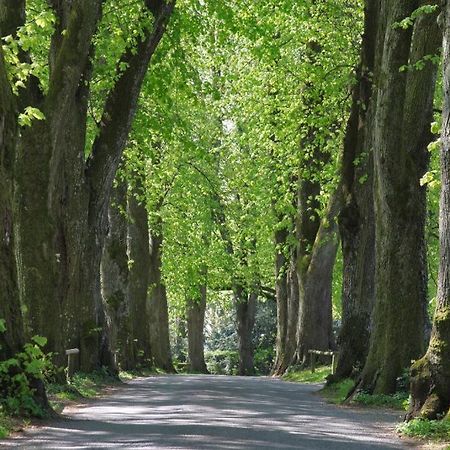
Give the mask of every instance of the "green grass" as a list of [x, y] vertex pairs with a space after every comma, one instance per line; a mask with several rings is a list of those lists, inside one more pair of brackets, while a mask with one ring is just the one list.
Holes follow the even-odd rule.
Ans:
[[314, 373], [313, 373], [308, 369], [296, 371], [290, 371], [281, 378], [286, 381], [308, 383], [317, 383], [324, 382], [327, 376], [331, 374], [331, 370], [329, 366], [317, 367]]
[[390, 408], [400, 410], [407, 410], [409, 405], [409, 394], [405, 392], [399, 392], [393, 395], [389, 395], [377, 394], [373, 395], [362, 393], [356, 394], [352, 400], [352, 403], [354, 403], [366, 406]]
[[148, 377], [158, 375], [163, 375], [167, 373], [164, 370], [156, 368], [156, 369], [152, 368], [150, 369], [143, 369], [128, 371], [120, 371], [119, 376], [119, 377], [122, 381], [131, 380], [137, 377]]
[[[407, 393], [400, 392], [393, 395], [371, 395], [363, 393], [359, 393], [354, 396], [351, 403], [361, 405], [372, 407], [378, 407], [391, 408], [401, 410], [406, 410], [408, 406], [409, 398]], [[313, 374], [309, 369], [301, 370], [296, 370], [290, 371], [282, 377], [283, 380], [295, 382], [308, 383], [318, 383], [326, 381], [326, 377], [332, 372], [329, 366], [323, 366], [317, 368]], [[320, 392], [328, 402], [336, 404], [342, 404], [346, 399], [349, 392], [354, 386], [354, 381], [350, 379], [344, 379], [342, 381], [325, 386]]]
[[336, 404], [342, 404], [350, 391], [354, 386], [354, 381], [351, 379], [345, 379], [343, 380], [326, 386], [320, 391], [323, 396], [328, 402]]
[[121, 380], [117, 377], [111, 375], [104, 371], [98, 371], [89, 374], [81, 373], [76, 373], [73, 377], [69, 384], [65, 385], [57, 384], [49, 384], [47, 387], [47, 392], [51, 406], [58, 412], [61, 412], [69, 402], [78, 401], [95, 397], [102, 393], [107, 387], [120, 384]]
[[11, 417], [4, 414], [0, 407], [0, 439], [3, 439], [9, 436], [13, 432], [21, 430], [26, 423], [29, 423], [24, 419]]
[[450, 420], [446, 419], [440, 420], [433, 420], [415, 419], [409, 422], [400, 424], [397, 428], [397, 431], [406, 436], [417, 438], [427, 439], [435, 441], [448, 441], [450, 438]]

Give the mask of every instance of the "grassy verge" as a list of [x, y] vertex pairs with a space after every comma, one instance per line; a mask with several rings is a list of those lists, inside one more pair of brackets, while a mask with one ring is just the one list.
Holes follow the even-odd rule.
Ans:
[[399, 392], [392, 395], [382, 395], [384, 394], [371, 395], [363, 393], [357, 393], [353, 399], [353, 403], [372, 407], [381, 407], [388, 408], [405, 411], [407, 410], [409, 403], [409, 394], [405, 392]]
[[13, 432], [20, 431], [27, 423], [26, 419], [12, 418], [4, 414], [0, 408], [0, 439], [5, 438]]
[[320, 391], [323, 397], [329, 402], [335, 404], [342, 404], [345, 400], [349, 392], [354, 386], [354, 381], [350, 379], [346, 379], [326, 386]]
[[[446, 442], [450, 441], [450, 420], [446, 419], [440, 420], [431, 420], [415, 419], [407, 423], [402, 423], [397, 427], [397, 431], [403, 435], [411, 437], [429, 440], [435, 442]], [[445, 448], [450, 450], [450, 445]]]
[[121, 379], [111, 375], [104, 371], [100, 371], [87, 374], [83, 373], [78, 373], [74, 375], [70, 383], [65, 385], [55, 384], [49, 384], [47, 387], [47, 392], [50, 403], [55, 411], [59, 413], [69, 404], [86, 399], [94, 398], [103, 393], [110, 387], [120, 385]]
[[[363, 393], [359, 393], [354, 396], [351, 403], [371, 407], [379, 407], [396, 409], [401, 410], [406, 410], [408, 405], [408, 393], [399, 392], [393, 395], [371, 395]], [[323, 366], [316, 369], [314, 373], [307, 369], [287, 372], [282, 378], [287, 381], [307, 383], [316, 383], [325, 382], [327, 376], [331, 373], [330, 366]], [[342, 404], [346, 399], [348, 394], [354, 385], [354, 381], [350, 379], [345, 379], [336, 383], [326, 386], [320, 391], [322, 395], [328, 402], [336, 404]]]
[[298, 382], [307, 383], [319, 383], [324, 382], [327, 376], [331, 374], [331, 370], [329, 366], [323, 366], [316, 369], [313, 374], [309, 369], [303, 370], [296, 370], [290, 371], [281, 378], [286, 381]]
[[[103, 394], [110, 388], [120, 385], [124, 381], [133, 379], [137, 377], [156, 375], [163, 372], [149, 370], [139, 370], [141, 371], [121, 372], [119, 377], [112, 376], [105, 371], [100, 371], [87, 374], [83, 373], [79, 373], [75, 374], [70, 384], [56, 384], [54, 383], [47, 385], [47, 393], [50, 404], [57, 413], [61, 413], [66, 406], [79, 403], [87, 399], [91, 399], [99, 396]], [[0, 407], [0, 439], [5, 438], [14, 432], [20, 431], [26, 426], [30, 424], [30, 419], [11, 417], [3, 413]]]

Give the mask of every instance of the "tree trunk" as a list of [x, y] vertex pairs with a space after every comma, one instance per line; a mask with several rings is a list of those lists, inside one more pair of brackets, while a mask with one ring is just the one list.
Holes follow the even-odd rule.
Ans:
[[123, 182], [119, 182], [117, 186], [113, 189], [110, 207], [108, 213], [108, 233], [106, 237], [101, 266], [101, 277], [102, 295], [107, 315], [110, 340], [112, 351], [116, 356], [118, 365], [124, 370], [130, 370], [136, 368], [136, 361], [133, 346], [133, 336], [128, 291], [128, 280], [129, 276], [127, 248], [127, 239], [128, 221], [126, 216], [127, 200], [127, 185]]
[[188, 346], [189, 363], [190, 371], [196, 373], [209, 373], [206, 366], [204, 355], [204, 326], [207, 298], [207, 289], [205, 284], [200, 287], [200, 294], [199, 299], [189, 299], [187, 302], [187, 324]]
[[171, 373], [175, 372], [172, 360], [169, 335], [169, 323], [167, 297], [166, 288], [162, 276], [162, 247], [163, 239], [161, 226], [155, 225], [155, 231], [150, 231], [150, 256], [149, 297], [148, 305], [150, 314], [150, 340], [154, 365], [166, 371]]
[[375, 239], [373, 196], [373, 159], [371, 138], [376, 95], [372, 95], [372, 85], [379, 77], [379, 72], [376, 68], [375, 60], [379, 58], [381, 51], [376, 49], [376, 43], [384, 40], [384, 28], [380, 21], [380, 3], [376, 0], [367, 0], [365, 11], [365, 26], [362, 45], [360, 66], [357, 75], [357, 84], [353, 91], [351, 112], [347, 126], [344, 145], [341, 181], [343, 189], [344, 203], [339, 216], [339, 226], [342, 245], [343, 263], [342, 304], [342, 324], [338, 338], [339, 356], [334, 381], [354, 375], [355, 370], [361, 372], [368, 354], [372, 312], [374, 301]]
[[[276, 284], [277, 316], [277, 328], [276, 359], [271, 373], [276, 376], [281, 376], [287, 369], [291, 363], [295, 353], [297, 345], [296, 339], [297, 335], [299, 311], [299, 292], [298, 279], [296, 269], [296, 263], [295, 250], [291, 249], [290, 254], [286, 257], [279, 249], [276, 258], [276, 273], [277, 277]], [[275, 238], [276, 243], [281, 247], [285, 245], [289, 234], [288, 230], [277, 230]]]
[[411, 371], [411, 395], [412, 399], [407, 418], [412, 418], [418, 416], [428, 419], [435, 419], [449, 413], [450, 403], [450, 1], [445, 3], [444, 48], [444, 100], [441, 157], [441, 189], [439, 223], [440, 227], [440, 260], [438, 286], [437, 301], [431, 338], [427, 351], [424, 357], [413, 364]]
[[151, 360], [150, 331], [150, 321], [149, 308], [147, 304], [147, 293], [149, 288], [150, 262], [148, 215], [146, 206], [140, 202], [136, 197], [139, 193], [139, 187], [137, 187], [128, 199], [128, 214], [129, 218], [128, 235], [128, 257], [130, 264], [129, 273], [128, 294], [130, 309], [130, 316], [132, 324], [132, 339], [134, 347], [134, 352], [136, 356], [136, 362], [142, 365], [148, 365]]
[[239, 341], [239, 367], [238, 371], [239, 375], [244, 376], [255, 375], [254, 361], [253, 330], [255, 322], [256, 312], [256, 305], [258, 296], [257, 292], [253, 291], [249, 295], [242, 286], [236, 286], [234, 293], [234, 298], [236, 310], [237, 330]]
[[[332, 327], [332, 274], [338, 246], [338, 236], [337, 215], [342, 205], [341, 190], [339, 186], [332, 197], [327, 215], [322, 221], [314, 239], [311, 253], [304, 256], [303, 263], [298, 270], [300, 293], [300, 300], [296, 360], [300, 363], [305, 363], [309, 350], [321, 350], [326, 351], [334, 348], [334, 341]], [[305, 258], [307, 258], [307, 265], [305, 266]]]
[[[0, 47], [0, 195], [0, 319], [1, 323], [0, 338], [0, 362], [12, 358], [21, 351], [25, 342], [22, 313], [19, 294], [16, 260], [17, 250], [14, 232], [15, 218], [13, 204], [14, 163], [18, 138], [18, 128], [17, 124], [18, 112], [17, 104], [9, 83], [3, 55], [3, 51]], [[24, 2], [18, 1], [12, 5], [2, 5], [6, 7], [0, 12], [0, 25], [1, 37], [11, 34], [15, 35], [17, 27], [24, 21]], [[27, 372], [29, 385], [34, 391], [34, 400], [44, 412], [51, 415], [52, 411], [47, 399], [44, 383]], [[0, 394], [9, 390], [12, 386], [0, 384]]]
[[0, 114], [2, 125], [0, 129], [0, 264], [0, 319], [4, 321], [5, 330], [0, 333], [0, 360], [8, 359], [21, 350], [24, 342], [22, 315], [18, 290], [18, 285], [15, 256], [15, 246], [13, 228], [14, 223], [13, 206], [13, 161], [16, 150], [17, 136], [17, 113], [13, 100], [13, 96], [7, 78], [3, 57], [3, 53], [0, 48]]
[[393, 0], [386, 2], [385, 11], [387, 22], [377, 95], [374, 128], [374, 189], [376, 249], [374, 325], [368, 356], [358, 388], [377, 393], [393, 393], [396, 389], [396, 380], [409, 365], [411, 360], [423, 354], [425, 341], [426, 315], [426, 260], [424, 252], [424, 230], [426, 206], [426, 193], [419, 181], [427, 169], [427, 146], [431, 138], [430, 130], [436, 73], [436, 66], [428, 62], [422, 70], [401, 71], [402, 66], [416, 63], [426, 55], [435, 54], [439, 48], [440, 36], [435, 13], [423, 15], [417, 19], [413, 29], [405, 30], [394, 25], [408, 16], [419, 6], [419, 2]]

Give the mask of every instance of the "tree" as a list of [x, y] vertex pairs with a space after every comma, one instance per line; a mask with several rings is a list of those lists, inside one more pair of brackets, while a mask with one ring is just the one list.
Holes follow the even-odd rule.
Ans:
[[136, 357], [132, 326], [131, 310], [128, 287], [129, 281], [129, 261], [127, 251], [128, 218], [126, 213], [127, 205], [127, 183], [121, 179], [113, 189], [108, 214], [108, 233], [106, 237], [101, 265], [101, 279], [102, 295], [108, 320], [110, 343], [113, 354], [117, 356], [117, 363], [121, 369], [130, 370], [136, 368]]
[[380, 22], [380, 4], [376, 1], [366, 1], [364, 33], [362, 39], [361, 54], [356, 83], [353, 87], [351, 113], [348, 121], [344, 143], [341, 176], [343, 195], [343, 206], [339, 215], [339, 228], [342, 246], [343, 261], [342, 302], [342, 325], [338, 336], [339, 356], [334, 380], [352, 375], [354, 370], [361, 370], [367, 357], [370, 334], [372, 309], [374, 301], [375, 234], [373, 195], [373, 151], [371, 141], [376, 94], [373, 96], [373, 88], [380, 76], [376, 62], [380, 58], [381, 46], [377, 46], [377, 33], [381, 40], [384, 28]]
[[[27, 317], [33, 331], [48, 337], [49, 350], [58, 352], [61, 363], [64, 348], [79, 346], [82, 370], [91, 370], [101, 364], [111, 365], [111, 358], [100, 291], [100, 264], [106, 229], [107, 210], [113, 181], [128, 135], [137, 106], [140, 89], [150, 61], [162, 37], [174, 7], [174, 2], [150, 1], [127, 8], [125, 17], [138, 28], [108, 52], [111, 68], [110, 86], [106, 82], [105, 104], [101, 108], [95, 135], [90, 142], [87, 135], [93, 87], [93, 77], [104, 64], [104, 55], [95, 54], [98, 31], [103, 46], [110, 39], [108, 34], [114, 27], [102, 9], [103, 1], [83, 1], [69, 3], [50, 1], [48, 13], [50, 28], [54, 28], [46, 51], [50, 66], [48, 79], [39, 85], [34, 78], [18, 87], [20, 102], [32, 106], [36, 120], [31, 120], [22, 128], [18, 145], [16, 173], [17, 239], [19, 244], [20, 284], [22, 300], [28, 309]], [[34, 56], [24, 54], [25, 61]]]
[[[13, 205], [13, 165], [16, 152], [17, 138], [17, 124], [18, 114], [17, 105], [7, 75], [3, 52], [0, 48], [0, 112], [3, 122], [0, 138], [0, 224], [1, 235], [0, 242], [0, 278], [2, 287], [0, 295], [0, 318], [2, 322], [2, 331], [0, 335], [0, 359], [6, 359], [11, 357], [21, 349], [24, 343], [22, 315], [20, 307], [20, 301], [18, 293], [18, 284], [15, 260], [15, 241], [13, 231], [14, 224]], [[20, 5], [14, 10], [6, 9], [4, 5], [0, 4], [2, 8], [0, 18], [0, 32], [2, 37], [15, 34], [16, 30], [23, 20], [24, 8]]]
[[[379, 23], [386, 23], [385, 31], [379, 38], [384, 40], [383, 51], [380, 61], [380, 77], [376, 86], [376, 106], [373, 131], [376, 264], [375, 271], [375, 303], [373, 315], [373, 329], [369, 351], [359, 387], [370, 392], [381, 393], [393, 393], [396, 389], [396, 380], [409, 365], [411, 360], [420, 356], [423, 352], [425, 342], [426, 314], [426, 258], [424, 248], [424, 234], [426, 199], [426, 189], [420, 186], [420, 179], [426, 171], [428, 157], [427, 146], [431, 139], [430, 130], [436, 73], [436, 67], [427, 55], [434, 55], [438, 52], [441, 38], [437, 23], [437, 7], [425, 2], [388, 1], [385, 5]], [[417, 17], [413, 27], [409, 26], [411, 15]], [[428, 9], [418, 10], [419, 5]]]
[[429, 419], [435, 419], [448, 413], [450, 405], [449, 389], [450, 375], [450, 318], [449, 311], [450, 293], [449, 289], [450, 233], [450, 137], [450, 56], [450, 3], [446, 2], [444, 8], [444, 19], [443, 23], [444, 35], [444, 67], [443, 71], [444, 89], [444, 100], [440, 156], [441, 160], [441, 189], [439, 223], [440, 256], [437, 299], [431, 338], [426, 354], [411, 366], [411, 393], [412, 399], [407, 417], [412, 418], [417, 416]]

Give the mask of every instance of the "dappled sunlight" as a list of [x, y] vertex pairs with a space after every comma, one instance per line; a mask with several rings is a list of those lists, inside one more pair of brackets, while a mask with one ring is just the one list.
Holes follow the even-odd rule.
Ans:
[[326, 404], [315, 392], [320, 386], [285, 383], [277, 379], [207, 376], [163, 376], [132, 381], [121, 391], [81, 409], [67, 410], [67, 420], [62, 420], [44, 429], [31, 431], [15, 439], [6, 442], [7, 446], [17, 446], [21, 448], [135, 448], [220, 449], [389, 449], [402, 448], [402, 444], [393, 434], [392, 425], [395, 421], [395, 414], [338, 407]]

